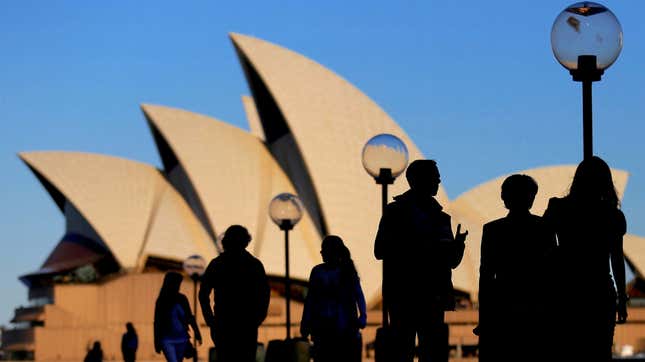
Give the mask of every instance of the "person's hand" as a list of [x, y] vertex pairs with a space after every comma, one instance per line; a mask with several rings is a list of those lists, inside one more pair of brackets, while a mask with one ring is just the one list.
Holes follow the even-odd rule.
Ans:
[[622, 324], [626, 323], [628, 316], [626, 302], [627, 304], [627, 298], [622, 296], [619, 300], [617, 307], [617, 318], [616, 323], [618, 324]]
[[301, 328], [300, 331], [301, 335], [304, 339], [308, 339], [308, 338], [310, 334], [309, 330], [305, 328]]
[[363, 314], [362, 313], [359, 317], [358, 321], [358, 325], [359, 329], [364, 329], [366, 326], [367, 320], [367, 316]]
[[463, 233], [461, 233], [461, 224], [458, 224], [455, 237], [455, 241], [460, 243], [464, 243], [468, 234], [468, 230]]

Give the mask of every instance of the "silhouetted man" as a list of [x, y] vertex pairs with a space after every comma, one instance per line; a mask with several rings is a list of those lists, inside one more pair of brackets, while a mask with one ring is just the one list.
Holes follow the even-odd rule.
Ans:
[[393, 202], [388, 205], [381, 220], [375, 243], [375, 257], [384, 261], [384, 294], [390, 317], [391, 336], [388, 355], [392, 362], [411, 362], [414, 356], [415, 336], [419, 339], [419, 356], [421, 362], [448, 361], [448, 344], [447, 327], [444, 322], [444, 311], [454, 309], [454, 300], [451, 270], [458, 266], [464, 254], [464, 243], [467, 233], [460, 233], [460, 225], [457, 229], [457, 235], [453, 237], [449, 215], [442, 211], [442, 207], [435, 199], [440, 181], [440, 176], [435, 160], [416, 160], [409, 165], [405, 174], [411, 189], [403, 194], [395, 197]]
[[122, 355], [125, 362], [134, 362], [136, 359], [136, 353], [138, 346], [138, 337], [135, 328], [131, 322], [126, 322], [126, 333], [122, 334], [121, 347]]
[[[551, 343], [545, 337], [553, 334], [544, 329], [549, 316], [546, 313], [546, 287], [550, 280], [548, 269], [553, 268], [553, 262], [548, 260], [555, 247], [555, 234], [549, 231], [543, 219], [529, 212], [538, 190], [538, 185], [530, 176], [515, 174], [506, 178], [501, 187], [501, 196], [505, 206], [510, 211], [506, 217], [490, 222], [483, 226], [479, 288], [479, 325], [476, 332], [480, 337], [480, 361], [494, 362], [521, 357], [524, 361], [550, 361], [554, 356], [538, 355], [548, 350]], [[531, 353], [526, 353], [526, 342], [535, 347]]]
[[[246, 229], [239, 225], [233, 225], [226, 230], [222, 243], [224, 252], [210, 262], [203, 277], [199, 295], [204, 320], [210, 328], [212, 339], [215, 345], [218, 361], [225, 362], [250, 362], [255, 361], [257, 344], [258, 328], [267, 315], [270, 293], [268, 282], [262, 263], [245, 250], [252, 238]], [[211, 307], [210, 296], [214, 290], [214, 311]]]

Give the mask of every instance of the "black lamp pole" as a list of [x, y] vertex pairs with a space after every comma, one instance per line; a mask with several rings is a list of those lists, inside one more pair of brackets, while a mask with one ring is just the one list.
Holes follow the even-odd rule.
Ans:
[[289, 339], [291, 338], [290, 330], [291, 324], [290, 306], [291, 294], [290, 269], [289, 268], [289, 231], [293, 229], [293, 223], [287, 219], [283, 219], [280, 225], [280, 229], [284, 231], [285, 235], [285, 289], [286, 311], [286, 338]]
[[[198, 273], [194, 273], [190, 276], [193, 281], [194, 286], [193, 295], [193, 302], [194, 312], [195, 324], [197, 324], [197, 286], [200, 276]], [[197, 342], [196, 335], [196, 331], [193, 331], [193, 344], [195, 351], [195, 353], [193, 359], [194, 362], [198, 362]]]
[[[392, 175], [392, 172], [390, 168], [381, 168], [378, 176], [374, 178], [377, 184], [380, 184], [382, 187], [382, 214], [383, 214], [387, 205], [388, 195], [387, 189], [389, 184], [393, 184], [395, 179]], [[388, 313], [386, 301], [385, 285], [386, 265], [385, 260], [383, 260], [382, 265], [382, 321], [383, 327], [387, 327], [389, 323], [388, 322]]]
[[596, 81], [600, 81], [603, 74], [604, 70], [597, 68], [597, 57], [594, 55], [580, 55], [578, 58], [578, 67], [574, 70], [570, 70], [573, 80], [582, 82], [583, 114], [583, 153], [584, 159], [590, 159], [593, 155], [593, 129], [592, 106], [592, 83]]

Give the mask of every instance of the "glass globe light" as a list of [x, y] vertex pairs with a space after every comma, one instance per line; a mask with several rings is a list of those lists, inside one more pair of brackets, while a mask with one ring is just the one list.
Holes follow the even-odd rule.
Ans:
[[407, 166], [409, 157], [406, 145], [396, 136], [389, 134], [380, 134], [371, 138], [364, 146], [362, 152], [362, 162], [364, 169], [373, 177], [378, 179], [381, 169], [391, 169], [391, 177], [395, 178], [401, 174]]
[[183, 263], [183, 269], [190, 277], [201, 276], [204, 274], [206, 266], [206, 261], [202, 256], [198, 255], [190, 255]]
[[283, 228], [287, 222], [287, 226], [292, 227], [296, 225], [303, 216], [304, 207], [300, 199], [295, 195], [288, 193], [281, 193], [272, 199], [269, 205], [269, 215], [274, 223], [282, 228]]
[[623, 44], [623, 35], [621, 26], [615, 15], [603, 5], [592, 2], [578, 2], [564, 9], [555, 20], [551, 32], [551, 43], [553, 52], [558, 62], [570, 71], [578, 70], [578, 56], [596, 56], [596, 68], [601, 71], [612, 65], [620, 54]]

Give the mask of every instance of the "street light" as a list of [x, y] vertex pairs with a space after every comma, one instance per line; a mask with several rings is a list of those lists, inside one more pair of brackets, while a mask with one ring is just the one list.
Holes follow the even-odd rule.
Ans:
[[585, 160], [593, 156], [592, 116], [592, 82], [599, 81], [605, 70], [615, 62], [621, 51], [623, 44], [623, 35], [621, 25], [613, 13], [603, 5], [592, 2], [580, 2], [569, 6], [560, 13], [554, 22], [551, 33], [551, 41], [553, 53], [560, 64], [569, 70], [574, 81], [582, 82], [583, 102], [583, 152]]
[[[190, 255], [183, 263], [183, 269], [190, 277], [194, 281], [193, 300], [194, 316], [196, 322], [197, 320], [197, 284], [199, 280], [205, 271], [206, 263], [205, 259], [199, 255]], [[195, 353], [193, 357], [194, 362], [198, 361], [196, 333], [193, 333], [193, 344], [195, 349]]]
[[[373, 177], [376, 183], [382, 185], [382, 212], [384, 211], [388, 201], [387, 191], [388, 184], [393, 184], [394, 180], [404, 171], [407, 166], [409, 158], [407, 148], [403, 142], [396, 136], [389, 134], [380, 134], [371, 138], [364, 146], [362, 152], [362, 163], [367, 173]], [[383, 327], [387, 327], [388, 322], [388, 318], [385, 300], [385, 291], [382, 283], [382, 299]], [[385, 274], [385, 263], [383, 263], [383, 277]]]
[[269, 205], [269, 215], [274, 223], [279, 226], [280, 229], [284, 231], [285, 237], [285, 285], [286, 307], [286, 338], [291, 339], [290, 329], [291, 324], [290, 305], [291, 295], [289, 265], [289, 238], [288, 233], [300, 220], [303, 214], [303, 205], [299, 198], [295, 195], [288, 193], [281, 193], [273, 198]]

